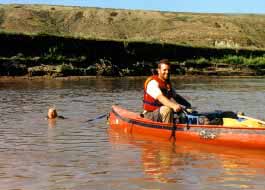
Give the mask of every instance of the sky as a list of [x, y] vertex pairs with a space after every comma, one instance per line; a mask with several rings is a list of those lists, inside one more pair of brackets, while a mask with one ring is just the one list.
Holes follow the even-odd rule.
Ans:
[[188, 12], [211, 13], [246, 13], [261, 14], [265, 14], [265, 0], [0, 0], [0, 4], [42, 4], [57, 5], [74, 6], [89, 7], [112, 8], [122, 9], [145, 10], [171, 11], [174, 12]]

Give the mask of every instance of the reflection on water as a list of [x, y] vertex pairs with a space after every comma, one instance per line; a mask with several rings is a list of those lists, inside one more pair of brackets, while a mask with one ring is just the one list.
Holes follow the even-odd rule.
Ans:
[[[143, 78], [135, 79], [120, 78], [122, 79], [93, 79], [77, 81], [50, 80], [44, 81], [0, 81], [0, 115], [1, 119], [0, 128], [0, 189], [113, 189], [262, 189], [264, 182], [264, 152], [228, 149], [220, 147], [216, 148], [183, 142], [171, 143], [146, 137], [126, 136], [116, 132], [108, 132], [108, 126], [104, 119], [88, 122], [87, 120], [109, 112], [111, 105], [118, 104], [136, 112], [141, 110]], [[220, 110], [242, 111], [254, 117], [265, 118], [264, 111], [265, 78], [218, 78], [172, 79], [179, 93], [187, 98], [199, 110], [207, 111]], [[64, 120], [49, 121], [45, 119], [48, 107], [56, 105], [59, 114], [69, 118]]]
[[208, 145], [200, 145], [189, 142], [177, 142], [173, 143], [162, 139], [152, 137], [137, 135], [130, 136], [119, 131], [110, 130], [109, 135], [110, 141], [115, 148], [126, 145], [130, 145], [135, 148], [137, 148], [140, 155], [140, 163], [142, 166], [144, 174], [144, 180], [166, 184], [165, 187], [169, 187], [174, 188], [174, 184], [184, 184], [185, 189], [194, 189], [198, 188], [203, 189], [223, 189], [229, 187], [236, 188], [234, 189], [248, 188], [252, 189], [255, 188], [259, 189], [257, 184], [263, 184], [262, 177], [265, 173], [265, 160], [264, 162], [265, 151], [259, 151], [234, 149], [228, 149], [225, 147], [216, 147]]

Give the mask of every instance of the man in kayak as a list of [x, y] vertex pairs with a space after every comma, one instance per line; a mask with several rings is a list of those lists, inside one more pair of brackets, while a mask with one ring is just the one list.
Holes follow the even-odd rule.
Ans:
[[155, 75], [148, 77], [144, 84], [144, 91], [143, 106], [144, 110], [143, 112], [143, 116], [154, 121], [169, 123], [173, 122], [173, 112], [180, 112], [182, 109], [182, 105], [186, 107], [192, 106], [183, 98], [179, 95], [176, 94], [171, 85], [170, 78], [170, 62], [166, 59], [162, 59], [158, 64], [157, 75]]

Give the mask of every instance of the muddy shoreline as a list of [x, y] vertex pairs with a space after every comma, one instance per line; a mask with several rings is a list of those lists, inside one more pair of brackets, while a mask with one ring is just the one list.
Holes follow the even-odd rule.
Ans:
[[[92, 76], [74, 76], [58, 77], [54, 77], [54, 78], [47, 76], [36, 76], [32, 77], [24, 76], [0, 76], [0, 82], [10, 82], [15, 81], [13, 82], [22, 81], [50, 81], [54, 80], [69, 81], [89, 80], [101, 79], [104, 80], [114, 80], [121, 77]], [[172, 75], [171, 78], [172, 80], [177, 79], [189, 79], [191, 80], [203, 78], [205, 79], [210, 78], [208, 79], [223, 78], [265, 78], [265, 76], [253, 76], [249, 75], [241, 76], [243, 75], [227, 76], [217, 76], [197, 75]], [[122, 77], [129, 80], [141, 79], [145, 79], [147, 76], [125, 76], [127, 77]]]

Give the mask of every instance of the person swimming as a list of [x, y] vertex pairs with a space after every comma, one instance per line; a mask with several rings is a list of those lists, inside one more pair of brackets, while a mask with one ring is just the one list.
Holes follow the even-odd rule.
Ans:
[[65, 117], [63, 116], [58, 115], [57, 112], [56, 108], [53, 106], [54, 107], [50, 107], [48, 110], [48, 112], [46, 118], [48, 121], [48, 125], [50, 128], [54, 128], [56, 126], [56, 122], [57, 118], [60, 119], [65, 119]]
[[45, 118], [50, 119], [57, 119], [55, 118], [65, 119], [65, 117], [63, 116], [58, 115], [57, 112], [56, 108], [54, 107], [50, 107], [48, 110], [47, 117]]

